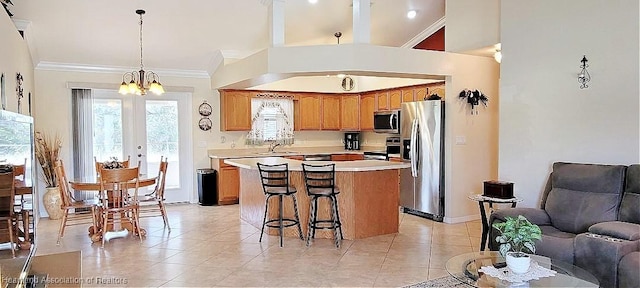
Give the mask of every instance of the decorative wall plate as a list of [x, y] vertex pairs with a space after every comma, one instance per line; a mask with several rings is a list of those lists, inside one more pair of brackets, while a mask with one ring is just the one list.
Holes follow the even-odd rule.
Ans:
[[204, 101], [199, 107], [198, 111], [201, 116], [210, 116], [212, 113], [212, 109], [211, 105]]
[[212, 122], [209, 118], [205, 117], [201, 119], [200, 118], [199, 125], [198, 123], [200, 129], [204, 131], [207, 131], [211, 129], [212, 127]]

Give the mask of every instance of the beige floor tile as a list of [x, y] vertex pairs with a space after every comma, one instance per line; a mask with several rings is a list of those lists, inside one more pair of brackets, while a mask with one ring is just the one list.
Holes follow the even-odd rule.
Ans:
[[[69, 226], [60, 245], [56, 245], [58, 221], [43, 219], [39, 222], [37, 255], [82, 250], [83, 277], [101, 277], [106, 280], [127, 279], [127, 286], [156, 287], [200, 287], [204, 286], [241, 287], [398, 287], [448, 275], [444, 269], [446, 261], [455, 255], [478, 250], [481, 225], [479, 221], [455, 224], [445, 224], [401, 213], [399, 233], [385, 235], [356, 240], [343, 240], [339, 249], [335, 247], [333, 239], [313, 239], [309, 247], [299, 239], [285, 236], [284, 247], [279, 247], [279, 236], [265, 235], [260, 243], [260, 230], [239, 219], [239, 205], [219, 206], [184, 205], [168, 205], [171, 232], [165, 228], [162, 219], [158, 217], [141, 219], [141, 224], [147, 231], [147, 235], [142, 241], [132, 236], [112, 240], [106, 243], [105, 248], [101, 248], [101, 243], [92, 243], [87, 236], [87, 226]], [[105, 287], [94, 283], [84, 287]]]

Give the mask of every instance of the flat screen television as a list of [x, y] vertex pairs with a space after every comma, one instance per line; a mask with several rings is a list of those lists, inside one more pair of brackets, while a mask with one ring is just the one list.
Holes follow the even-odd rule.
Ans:
[[[12, 257], [8, 242], [0, 242], [0, 271], [2, 278], [2, 287], [14, 287], [24, 282], [29, 270], [32, 258], [35, 252], [35, 230], [38, 218], [38, 201], [36, 185], [37, 181], [34, 141], [33, 118], [28, 116], [0, 109], [0, 163], [18, 165], [25, 165], [25, 170], [23, 184], [27, 188], [31, 187], [31, 193], [21, 197], [17, 196], [14, 210], [18, 218], [18, 241], [21, 245], [15, 252], [16, 258]], [[26, 226], [20, 222], [23, 218], [23, 210], [30, 214]], [[25, 241], [25, 233], [28, 233], [29, 241]], [[17, 178], [22, 181], [22, 176]]]

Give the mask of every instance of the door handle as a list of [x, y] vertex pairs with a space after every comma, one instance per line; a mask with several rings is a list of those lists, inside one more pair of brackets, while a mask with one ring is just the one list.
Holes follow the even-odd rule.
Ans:
[[143, 154], [137, 154], [138, 157], [142, 157], [146, 155]]

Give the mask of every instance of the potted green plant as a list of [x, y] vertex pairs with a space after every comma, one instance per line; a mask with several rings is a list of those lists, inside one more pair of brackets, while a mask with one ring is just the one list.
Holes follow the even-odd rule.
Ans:
[[52, 137], [48, 136], [41, 132], [35, 132], [35, 146], [36, 158], [40, 165], [42, 178], [46, 185], [47, 192], [43, 195], [43, 203], [48, 215], [50, 219], [56, 220], [61, 218], [63, 214], [63, 210], [60, 208], [62, 203], [54, 167], [55, 163], [58, 159], [62, 141], [58, 135]]
[[528, 271], [530, 264], [530, 256], [526, 253], [535, 253], [535, 240], [540, 240], [542, 233], [540, 228], [521, 215], [516, 218], [510, 217], [505, 217], [505, 222], [497, 223], [493, 224], [493, 227], [501, 232], [501, 235], [497, 236], [496, 240], [500, 245], [499, 251], [506, 258], [507, 265], [512, 272], [517, 273], [524, 273]]

